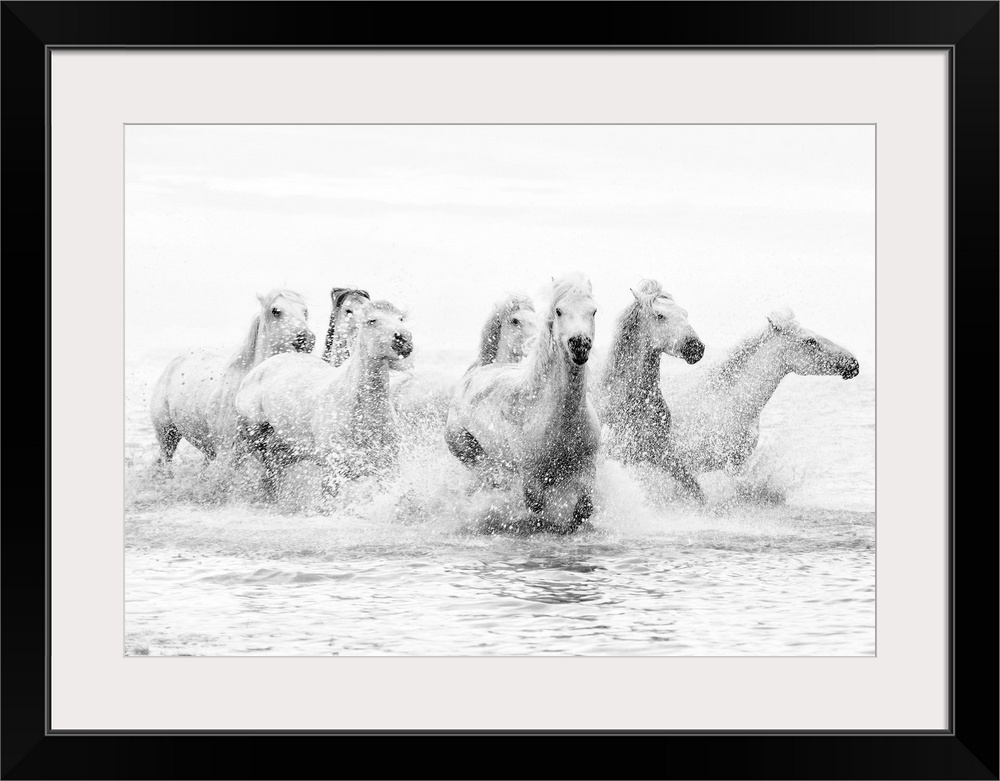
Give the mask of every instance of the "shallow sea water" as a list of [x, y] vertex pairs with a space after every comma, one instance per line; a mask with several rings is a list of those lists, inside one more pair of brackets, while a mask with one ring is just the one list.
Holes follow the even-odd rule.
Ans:
[[[408, 423], [400, 473], [391, 484], [353, 484], [332, 502], [317, 489], [317, 475], [301, 467], [276, 505], [262, 502], [252, 468], [239, 486], [215, 464], [206, 468], [198, 451], [182, 442], [171, 478], [154, 471], [155, 441], [147, 411], [149, 390], [166, 360], [151, 354], [127, 366], [125, 539], [126, 655], [681, 655], [704, 656], [870, 655], [875, 653], [874, 371], [854, 379], [788, 376], [763, 412], [761, 445], [747, 474], [739, 479], [719, 472], [701, 477], [708, 503], [697, 507], [673, 496], [670, 482], [609, 460], [599, 463], [596, 510], [589, 526], [570, 536], [484, 534], [482, 519], [511, 509], [516, 500], [502, 491], [471, 493], [469, 475], [446, 450], [435, 419], [417, 414]], [[434, 366], [463, 365], [442, 356]]]

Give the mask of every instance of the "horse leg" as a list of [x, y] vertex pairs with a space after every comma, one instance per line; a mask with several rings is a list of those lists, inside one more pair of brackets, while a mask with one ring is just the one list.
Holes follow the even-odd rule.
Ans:
[[267, 499], [273, 501], [276, 497], [282, 463], [282, 459], [278, 456], [273, 438], [273, 428], [265, 423], [258, 426], [241, 428], [239, 450], [255, 452], [262, 465], [264, 473], [262, 480], [262, 486]]
[[204, 457], [203, 468], [207, 468], [217, 457], [217, 452], [214, 446], [210, 444], [207, 444], [201, 448]]
[[594, 508], [591, 489], [584, 489], [579, 498], [573, 512], [572, 518], [573, 530], [577, 528], [592, 515]]
[[544, 489], [542, 481], [536, 478], [524, 477], [523, 494], [526, 507], [530, 512], [541, 513], [545, 506], [545, 500]]
[[478, 471], [478, 478], [469, 490], [473, 491], [485, 488], [502, 488], [505, 484], [504, 473], [500, 465], [488, 458], [486, 452], [471, 433], [464, 429], [446, 430], [445, 439], [450, 451], [467, 467]]
[[[570, 534], [576, 532], [592, 514], [594, 509], [591, 489], [585, 487], [577, 499], [570, 520], [566, 522], [543, 518], [536, 521], [532, 531], [546, 531], [558, 534]], [[541, 514], [546, 506], [546, 494], [543, 480], [536, 478], [525, 478], [523, 491], [526, 508], [532, 513]]]
[[169, 467], [170, 464], [181, 439], [181, 435], [176, 427], [172, 422], [167, 424], [154, 426], [155, 432], [160, 448], [160, 455], [156, 464], [161, 467]]
[[268, 449], [261, 451], [261, 459], [264, 470], [264, 474], [262, 484], [266, 498], [270, 501], [276, 500], [281, 474], [281, 462]]
[[345, 481], [349, 479], [348, 469], [341, 458], [328, 456], [324, 459], [319, 459], [315, 462], [320, 466], [322, 474], [321, 481], [321, 493], [324, 500], [333, 500], [337, 498]]
[[485, 455], [485, 451], [472, 434], [463, 428], [456, 430], [446, 430], [445, 439], [450, 451], [464, 464], [469, 467], [475, 467]]
[[670, 459], [667, 464], [667, 469], [671, 476], [675, 479], [686, 494], [699, 502], [704, 503], [705, 499], [702, 489], [693, 474], [684, 466], [675, 459]]

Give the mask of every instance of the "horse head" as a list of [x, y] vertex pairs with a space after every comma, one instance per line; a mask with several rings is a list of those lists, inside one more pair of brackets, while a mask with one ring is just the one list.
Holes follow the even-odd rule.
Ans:
[[650, 351], [682, 358], [689, 364], [697, 363], [704, 355], [704, 345], [688, 321], [688, 313], [673, 300], [672, 296], [663, 291], [660, 283], [654, 280], [643, 280], [637, 290], [631, 291], [635, 299], [632, 310], [626, 312], [625, 321], [630, 322]]
[[265, 358], [279, 353], [292, 351], [306, 353], [311, 352], [315, 343], [315, 336], [307, 324], [307, 306], [304, 298], [299, 294], [290, 290], [273, 290], [265, 296], [257, 295], [261, 305], [259, 324], [259, 330], [263, 338], [262, 347]]
[[592, 287], [590, 281], [581, 275], [571, 275], [559, 280], [553, 280], [553, 286], [551, 302], [545, 318], [545, 326], [560, 350], [577, 366], [581, 366], [587, 362], [593, 344], [597, 306], [592, 294]]
[[849, 351], [830, 340], [802, 327], [796, 320], [793, 313], [788, 309], [772, 312], [768, 317], [770, 336], [781, 340], [785, 363], [789, 370], [800, 375], [841, 375], [843, 379], [847, 380], [859, 375], [859, 362]]
[[352, 358], [355, 354], [377, 360], [386, 360], [392, 363], [397, 363], [408, 357], [414, 348], [411, 332], [404, 324], [406, 317], [404, 313], [388, 301], [365, 301], [356, 312], [357, 328], [351, 352]]
[[338, 365], [348, 357], [348, 348], [357, 331], [357, 322], [356, 315], [362, 305], [371, 298], [366, 291], [349, 287], [334, 287], [331, 291], [332, 308], [323, 357], [325, 361]]
[[479, 364], [484, 365], [492, 363], [511, 363], [520, 361], [526, 354], [527, 343], [537, 334], [537, 319], [532, 301], [525, 296], [510, 296], [495, 307], [483, 329], [479, 359]]
[[357, 321], [355, 316], [365, 302], [370, 300], [369, 294], [364, 290], [348, 288], [334, 288], [331, 292], [331, 297], [333, 304], [334, 321], [332, 324], [337, 332], [343, 332], [345, 340], [350, 341], [357, 329]]

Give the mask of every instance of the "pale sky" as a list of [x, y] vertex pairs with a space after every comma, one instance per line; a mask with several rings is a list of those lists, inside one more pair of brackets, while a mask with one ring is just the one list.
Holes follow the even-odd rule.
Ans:
[[578, 270], [591, 278], [598, 305], [597, 344], [607, 343], [616, 314], [632, 299], [629, 290], [644, 277], [657, 278], [684, 308], [712, 355], [763, 324], [766, 313], [790, 305], [801, 323], [849, 348], [863, 361], [874, 357], [875, 289], [875, 136], [873, 126], [469, 125], [399, 126], [128, 126], [126, 130], [126, 357], [139, 358], [145, 351], [203, 346], [236, 347], [257, 307], [256, 294], [287, 286], [307, 296], [311, 325], [321, 344], [330, 312], [329, 289], [352, 284], [410, 310], [415, 344], [468, 351], [471, 360], [482, 323], [494, 302], [510, 291], [538, 295], [551, 277]]

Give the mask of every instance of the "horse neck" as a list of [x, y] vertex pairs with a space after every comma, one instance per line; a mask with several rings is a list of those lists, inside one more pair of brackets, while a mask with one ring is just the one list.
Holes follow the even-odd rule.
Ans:
[[661, 398], [660, 385], [660, 352], [642, 343], [636, 336], [623, 334], [614, 342], [604, 377], [604, 384], [608, 389], [618, 389], [613, 395], [624, 401], [630, 400], [641, 401], [651, 398]]
[[586, 398], [586, 364], [579, 366], [575, 365], [559, 350], [557, 342], [550, 334], [547, 338], [539, 339], [534, 350], [528, 359], [527, 386], [529, 393], [544, 391], [551, 394], [557, 407], [569, 415], [583, 406]]
[[388, 400], [388, 365], [387, 361], [375, 358], [370, 355], [363, 345], [359, 345], [354, 355], [352, 353], [347, 375], [349, 386], [355, 389], [355, 399], [360, 402], [373, 403]]
[[773, 339], [765, 339], [752, 349], [749, 355], [739, 362], [725, 379], [731, 387], [731, 398], [735, 400], [735, 405], [744, 412], [756, 416], [768, 402], [782, 380], [790, 371], [786, 363], [779, 343]]

